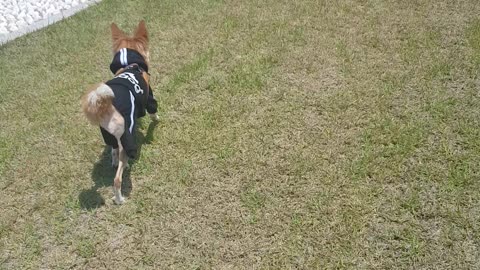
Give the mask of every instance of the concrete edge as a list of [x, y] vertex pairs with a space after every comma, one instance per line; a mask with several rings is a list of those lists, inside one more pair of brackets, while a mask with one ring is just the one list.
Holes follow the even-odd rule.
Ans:
[[4, 35], [0, 35], [0, 46], [12, 41], [17, 38], [29, 33], [34, 32], [55, 23], [71, 16], [85, 9], [90, 6], [95, 5], [101, 2], [101, 0], [94, 0], [94, 2], [86, 3], [81, 3], [67, 10], [62, 10], [61, 13], [55, 14], [50, 15], [49, 17], [35, 22], [14, 32], [9, 33]]

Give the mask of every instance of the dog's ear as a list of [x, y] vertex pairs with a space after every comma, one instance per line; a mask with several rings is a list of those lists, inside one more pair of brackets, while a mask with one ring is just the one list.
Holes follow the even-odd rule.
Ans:
[[148, 41], [148, 33], [146, 28], [145, 21], [143, 20], [141, 20], [134, 33], [134, 37], [137, 38], [141, 38], [147, 41]]
[[125, 37], [125, 33], [121, 30], [118, 27], [114, 22], [113, 24], [112, 22], [111, 27], [112, 40], [115, 41], [121, 38]]

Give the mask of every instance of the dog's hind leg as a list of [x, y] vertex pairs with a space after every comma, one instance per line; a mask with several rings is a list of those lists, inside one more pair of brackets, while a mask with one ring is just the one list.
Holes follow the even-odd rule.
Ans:
[[127, 167], [128, 163], [128, 158], [125, 151], [121, 145], [120, 141], [119, 144], [119, 149], [118, 147], [119, 155], [119, 161], [117, 171], [114, 179], [114, 183], [113, 187], [114, 191], [114, 198], [113, 198], [116, 204], [122, 204], [126, 201], [125, 200], [121, 193], [122, 178], [124, 169]]
[[117, 142], [118, 148], [113, 150], [112, 151], [112, 164], [113, 166], [116, 162], [115, 158], [117, 157], [118, 161], [118, 166], [116, 174], [114, 180], [113, 191], [114, 189], [114, 200], [116, 204], [122, 204], [124, 201], [121, 191], [122, 176], [124, 170], [128, 164], [128, 158], [124, 149], [120, 141], [121, 136], [124, 132], [124, 118], [114, 109], [112, 113], [109, 118], [104, 118], [100, 124], [103, 129], [108, 133], [114, 136]]

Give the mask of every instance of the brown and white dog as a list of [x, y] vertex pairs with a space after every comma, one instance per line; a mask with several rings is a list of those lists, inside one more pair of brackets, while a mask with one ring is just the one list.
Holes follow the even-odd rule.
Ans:
[[120, 30], [114, 22], [111, 26], [114, 59], [109, 67], [115, 76], [112, 80], [93, 86], [82, 98], [82, 108], [85, 115], [92, 124], [99, 125], [105, 142], [112, 147], [112, 166], [118, 166], [113, 185], [115, 204], [122, 204], [125, 200], [121, 192], [122, 174], [128, 163], [128, 158], [136, 158], [137, 150], [134, 136], [136, 119], [145, 115], [145, 110], [149, 113], [150, 117], [154, 121], [158, 120], [157, 111], [157, 103], [153, 96], [149, 81], [148, 65], [149, 61], [148, 40], [148, 35], [144, 21], [141, 21], [131, 37]]

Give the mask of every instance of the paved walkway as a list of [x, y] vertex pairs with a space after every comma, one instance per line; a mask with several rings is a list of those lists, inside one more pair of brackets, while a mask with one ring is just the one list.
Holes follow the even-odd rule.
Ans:
[[27, 33], [32, 32], [68, 17], [85, 8], [93, 4], [100, 2], [102, 0], [0, 0], [0, 45], [14, 39]]

